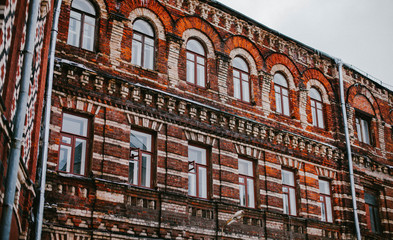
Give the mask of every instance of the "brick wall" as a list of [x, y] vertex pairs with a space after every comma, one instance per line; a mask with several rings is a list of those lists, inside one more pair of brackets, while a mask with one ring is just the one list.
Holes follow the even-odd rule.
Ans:
[[[352, 205], [339, 95], [338, 74], [334, 60], [305, 49], [298, 43], [273, 34], [270, 30], [210, 1], [149, 1], [124, 2], [117, 6], [115, 2], [99, 3], [97, 9], [101, 14], [98, 20], [97, 47], [93, 52], [67, 45], [70, 3], [65, 1], [62, 7], [61, 24], [56, 55], [58, 57], [52, 103], [51, 133], [48, 164], [48, 177], [44, 229], [46, 240], [64, 236], [88, 239], [130, 239], [144, 237], [171, 239], [290, 239], [350, 239], [354, 237]], [[382, 239], [391, 237], [391, 181], [393, 173], [391, 167], [392, 145], [386, 133], [393, 124], [388, 116], [392, 107], [387, 99], [392, 93], [349, 68], [344, 68], [344, 78], [353, 145], [357, 199], [362, 232], [365, 236]], [[91, 120], [90, 150], [88, 154], [88, 172], [82, 176], [58, 171], [58, 164], [63, 112], [82, 114]], [[134, 128], [153, 134], [155, 146], [152, 167], [152, 187], [147, 189], [128, 184], [128, 163], [130, 159], [130, 133]], [[132, 64], [132, 22], [141, 17], [153, 26], [156, 38], [155, 67], [152, 71]], [[188, 196], [188, 149], [190, 145], [203, 147], [208, 153], [207, 176], [208, 198], [202, 199]], [[202, 89], [186, 82], [186, 44], [189, 38], [199, 39], [206, 48], [208, 87]], [[255, 167], [255, 208], [240, 207], [238, 158], [251, 160]], [[238, 101], [233, 95], [232, 58], [242, 56], [249, 65], [252, 94], [250, 103]], [[281, 175], [283, 168], [295, 172], [297, 217], [283, 214], [283, 197]], [[290, 117], [276, 113], [273, 76], [278, 71], [285, 76], [289, 84]], [[367, 227], [365, 189], [377, 189], [382, 232], [378, 234], [372, 233]], [[355, 108], [368, 113], [373, 109], [371, 122], [375, 143], [365, 144], [356, 140]], [[312, 125], [309, 91], [313, 86], [321, 92], [326, 127], [322, 129]], [[331, 184], [333, 216], [333, 223], [322, 221], [319, 179], [328, 180]], [[245, 217], [238, 222], [221, 229], [230, 216], [238, 210], [245, 210]]]

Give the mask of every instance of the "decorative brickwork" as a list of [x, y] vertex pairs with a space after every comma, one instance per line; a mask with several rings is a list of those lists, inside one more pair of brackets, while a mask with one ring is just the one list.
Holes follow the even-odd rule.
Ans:
[[[204, 0], [124, 0], [97, 4], [97, 11], [101, 13], [96, 37], [102, 45], [94, 53], [67, 45], [67, 27], [60, 30], [56, 54], [57, 58], [52, 104], [51, 132], [48, 165], [48, 177], [43, 239], [70, 238], [97, 239], [353, 239], [353, 219], [344, 132], [340, 105], [338, 73], [334, 59], [306, 48], [302, 44], [286, 38], [214, 1]], [[388, 138], [393, 121], [391, 115], [392, 104], [388, 100], [392, 93], [348, 67], [344, 67], [344, 80], [355, 171], [355, 185], [362, 233], [366, 238], [385, 239], [392, 237], [393, 182], [392, 159], [393, 146]], [[62, 155], [61, 148], [64, 144], [62, 117], [64, 112], [90, 119], [90, 144], [86, 151], [87, 173], [81, 176], [60, 168]], [[132, 64], [133, 38], [133, 22], [139, 18], [146, 20], [154, 31], [154, 69], [148, 69]], [[187, 42], [193, 38], [201, 42], [206, 51], [206, 88], [187, 83]], [[242, 102], [235, 98], [232, 61], [239, 55], [248, 63], [251, 102]], [[367, 228], [365, 192], [369, 188], [377, 190], [382, 232], [376, 233]], [[290, 116], [277, 113], [273, 78], [275, 73], [282, 73], [288, 80]], [[364, 112], [371, 114], [370, 125], [375, 142], [369, 144], [357, 141], [356, 110], [368, 103]], [[313, 127], [309, 91], [315, 87], [321, 94], [324, 112], [325, 128]], [[296, 207], [296, 214], [284, 214], [286, 194], [282, 184], [283, 168], [293, 172], [294, 201], [290, 205]], [[331, 184], [331, 202], [332, 222], [326, 222], [321, 218], [320, 178]], [[247, 160], [254, 167], [247, 176], [254, 181], [246, 191], [243, 187], [239, 158]], [[69, 26], [70, 1], [64, 1], [62, 9], [61, 26]], [[241, 207], [243, 191], [248, 192], [247, 198], [254, 198], [255, 208]], [[239, 210], [244, 210], [244, 218], [230, 225], [224, 224]], [[197, 198], [192, 189], [206, 189], [206, 196]], [[135, 183], [146, 179], [151, 181], [147, 188]], [[141, 170], [135, 170], [136, 159], [145, 159], [139, 163]], [[137, 130], [140, 136], [133, 135]]]

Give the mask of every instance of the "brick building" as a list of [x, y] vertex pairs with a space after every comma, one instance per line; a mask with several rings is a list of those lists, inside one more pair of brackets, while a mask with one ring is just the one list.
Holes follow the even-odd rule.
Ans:
[[[40, 132], [42, 110], [45, 88], [46, 71], [48, 48], [50, 37], [49, 33], [52, 21], [51, 1], [43, 0], [39, 2], [39, 11], [34, 31], [35, 35], [33, 58], [33, 63], [30, 67], [31, 71], [31, 77], [29, 85], [27, 105], [27, 109], [25, 113], [25, 119], [19, 168], [17, 176], [15, 199], [10, 234], [11, 239], [26, 239], [29, 234], [29, 230], [31, 226], [33, 201], [36, 194], [35, 181], [36, 183], [36, 172], [39, 136]], [[29, 5], [30, 1], [22, 0], [0, 0], [0, 7], [0, 110], [1, 114], [0, 125], [0, 217], [2, 212], [5, 193], [5, 183], [7, 176], [7, 170], [12, 142], [12, 137], [15, 131], [15, 118], [18, 104], [17, 101], [20, 95], [22, 73], [23, 69], [22, 65], [25, 59], [23, 50], [25, 49], [28, 17], [30, 13]]]
[[[341, 113], [338, 66], [335, 59], [266, 27], [213, 0], [73, 0], [64, 0], [61, 11], [52, 102], [51, 133], [49, 151], [43, 235], [45, 239], [346, 239], [355, 238], [353, 211], [346, 150], [343, 118]], [[393, 112], [393, 93], [345, 64], [343, 74], [350, 138], [354, 163], [356, 198], [362, 235], [368, 239], [387, 239], [393, 237]], [[244, 218], [226, 227], [225, 222], [238, 210], [244, 210]]]

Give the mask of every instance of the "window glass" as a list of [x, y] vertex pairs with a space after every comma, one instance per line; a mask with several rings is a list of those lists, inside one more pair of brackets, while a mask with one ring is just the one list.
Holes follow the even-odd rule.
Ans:
[[187, 42], [187, 50], [189, 50], [200, 55], [205, 55], [205, 51], [201, 43], [200, 44], [197, 40], [191, 39]]
[[284, 115], [288, 116], [290, 115], [289, 104], [289, 96], [288, 85], [287, 81], [283, 75], [279, 73], [275, 73], [273, 81], [274, 81], [274, 85], [276, 104], [276, 112]]
[[241, 58], [239, 57], [235, 57], [233, 60], [233, 67], [243, 71], [245, 72], [249, 72], [248, 66], [246, 62]]
[[248, 160], [238, 159], [239, 182], [239, 190], [240, 204], [241, 206], [245, 206], [253, 208], [255, 207], [254, 183], [253, 170], [253, 162]]
[[309, 92], [310, 100], [311, 110], [313, 125], [322, 128], [324, 128], [324, 122], [323, 111], [322, 98], [319, 92], [319, 91], [314, 88], [311, 88]]
[[96, 12], [94, 7], [92, 3], [86, 0], [73, 0], [71, 7], [69, 24], [68, 33], [68, 37], [67, 44], [77, 47], [80, 47], [89, 51], [93, 51], [94, 47], [95, 36], [96, 18]]
[[296, 191], [295, 187], [294, 172], [287, 170], [282, 169], [282, 181], [283, 207], [283, 212], [284, 214], [297, 215]]
[[74, 0], [72, 3], [72, 8], [88, 13], [92, 15], [94, 15], [96, 14], [95, 9], [93, 5], [93, 4], [88, 1], [84, 0]]
[[375, 233], [380, 233], [381, 231], [381, 225], [380, 221], [379, 214], [378, 200], [375, 193], [367, 192], [365, 192], [365, 199], [366, 207], [365, 205], [366, 211], [367, 221], [367, 225], [370, 230]]
[[88, 124], [89, 122], [87, 118], [82, 117], [66, 113], [63, 113], [61, 136], [60, 148], [59, 155], [58, 170], [75, 174], [81, 175], [85, 175], [86, 171], [87, 156], [88, 130]]
[[288, 84], [287, 81], [283, 75], [279, 73], [276, 73], [274, 76], [274, 83], [283, 87], [288, 88]]
[[154, 64], [155, 46], [154, 31], [150, 24], [142, 19], [139, 19], [134, 22], [133, 27], [132, 53], [132, 58], [131, 63], [148, 69], [154, 69]]
[[321, 102], [322, 100], [322, 98], [319, 92], [315, 88], [311, 88], [309, 92], [310, 99], [311, 98], [317, 100]]
[[294, 173], [292, 171], [282, 170], [282, 180], [283, 184], [290, 185], [290, 186], [294, 186]]
[[367, 144], [371, 144], [370, 122], [369, 118], [366, 117], [360, 114], [357, 114], [355, 121], [356, 123], [356, 127], [358, 139], [359, 141]]
[[235, 57], [233, 60], [233, 71], [234, 93], [234, 97], [241, 100], [246, 102], [250, 102], [250, 90], [249, 73], [249, 69], [247, 64], [243, 59], [239, 57]]
[[153, 29], [150, 25], [150, 24], [143, 20], [139, 19], [135, 21], [133, 25], [133, 30], [136, 31], [137, 31], [151, 37], [154, 37], [154, 33]]
[[151, 187], [151, 180], [152, 166], [151, 168], [153, 154], [152, 149], [152, 135], [140, 131], [132, 130], [130, 136], [130, 142], [131, 154], [129, 164], [129, 183], [133, 185], [144, 187]]
[[65, 113], [63, 115], [62, 131], [65, 132], [86, 137], [87, 135], [88, 119], [81, 117]]
[[188, 169], [189, 167], [188, 178], [188, 195], [203, 198], [207, 198], [208, 189], [207, 186], [207, 155], [206, 149], [201, 148], [192, 146], [188, 146], [188, 160], [189, 164]]
[[190, 39], [187, 43], [187, 47], [186, 45], [187, 51], [187, 64], [186, 62], [187, 68], [187, 82], [201, 87], [205, 87], [206, 85], [206, 60], [205, 51], [201, 43], [194, 39]]
[[321, 204], [321, 220], [324, 221], [331, 222], [333, 221], [331, 195], [330, 186], [330, 182], [325, 180], [319, 179], [320, 202]]

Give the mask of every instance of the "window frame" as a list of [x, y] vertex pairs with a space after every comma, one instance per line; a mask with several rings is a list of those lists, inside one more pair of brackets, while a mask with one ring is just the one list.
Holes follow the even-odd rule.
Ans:
[[[189, 154], [188, 155], [188, 173], [187, 171], [188, 177], [188, 196], [203, 199], [209, 199], [210, 193], [209, 176], [210, 172], [209, 165], [210, 158], [209, 157], [209, 151], [207, 147], [202, 146], [194, 144], [189, 144], [188, 147], [188, 153], [190, 147], [196, 149], [201, 149], [205, 151], [205, 156], [206, 164], [201, 164], [194, 161], [190, 161]], [[206, 187], [206, 197], [203, 197], [199, 195], [200, 186], [199, 185], [199, 174], [200, 168], [205, 168], [206, 170], [206, 178], [205, 180], [206, 184], [205, 189]], [[189, 186], [190, 177], [189, 177], [191, 170], [195, 169], [195, 173], [191, 173], [195, 175], [195, 196], [190, 194], [190, 190]], [[193, 167], [191, 169], [190, 167], [191, 163]]]
[[[356, 135], [357, 135], [356, 139], [361, 143], [369, 145], [373, 145], [374, 143], [374, 134], [372, 130], [372, 119], [375, 117], [358, 109], [355, 109], [355, 123]], [[368, 138], [368, 142], [364, 141], [364, 129], [366, 128], [363, 128], [364, 124], [361, 124], [365, 122], [367, 123]], [[359, 137], [359, 133], [360, 131], [360, 135]]]
[[[156, 66], [156, 60], [155, 62], [156, 56], [156, 36], [153, 25], [148, 21], [142, 18], [137, 18], [133, 23], [132, 46], [134, 45], [133, 41], [137, 41], [141, 43], [141, 57], [140, 55], [141, 60], [141, 64], [140, 65], [136, 63], [132, 63], [133, 59], [131, 59], [131, 63], [136, 66], [137, 66], [154, 71]], [[149, 39], [153, 40], [153, 51], [152, 64], [152, 68], [149, 68], [145, 66], [145, 50], [146, 38]], [[134, 25], [137, 20], [145, 21], [143, 22], [147, 23], [151, 28], [154, 36], [152, 37], [148, 35], [147, 34], [134, 29]], [[135, 35], [137, 35], [141, 36], [141, 40], [139, 40], [135, 39]]]
[[[316, 99], [310, 96], [310, 101], [312, 120], [312, 125], [319, 128], [324, 129], [325, 129], [326, 126], [324, 112], [324, 105], [322, 99], [322, 95], [320, 91], [314, 87], [313, 87], [309, 90], [314, 89], [318, 92], [318, 93], [321, 98], [321, 100]], [[320, 126], [320, 120], [318, 116], [319, 115], [318, 113], [320, 112], [322, 117], [322, 121], [323, 126]], [[318, 108], [318, 104], [320, 104], [321, 108]], [[313, 113], [313, 108], [315, 112], [315, 116]], [[315, 119], [316, 124], [314, 124], [314, 117]]]
[[[289, 212], [285, 213], [284, 203], [285, 205], [284, 198], [283, 196], [283, 213], [287, 215], [294, 216], [298, 216], [298, 207], [297, 209], [298, 203], [297, 190], [296, 175], [296, 171], [292, 169], [286, 168], [282, 168], [281, 171], [282, 179], [281, 177], [282, 183], [282, 194], [285, 195], [283, 194], [287, 195], [288, 203], [288, 211]], [[283, 177], [283, 171], [291, 172], [293, 175], [293, 186], [286, 184], [284, 184]], [[294, 190], [294, 200], [295, 206], [291, 206], [291, 196], [289, 188]], [[296, 213], [294, 214], [292, 214], [292, 208], [294, 207]], [[284, 188], [288, 188], [288, 191], [286, 192], [285, 193]]]
[[[238, 58], [239, 58], [244, 61], [247, 66], [248, 70], [248, 72], [246, 72], [234, 66], [234, 64], [232, 64], [233, 72], [233, 79], [234, 97], [237, 99], [241, 101], [249, 104], [252, 101], [251, 96], [251, 88], [250, 69], [249, 65], [246, 60], [243, 57], [237, 56], [233, 59]], [[234, 81], [235, 83], [235, 78], [237, 78], [240, 83], [240, 98], [235, 97], [235, 90], [236, 92]], [[248, 95], [249, 99], [247, 102], [244, 98], [243, 93], [243, 82], [247, 82], [248, 88]], [[247, 81], [243, 79], [242, 75], [246, 75], [248, 79]], [[235, 71], [239, 72], [239, 77], [236, 77], [235, 76]]]
[[[186, 82], [191, 85], [202, 88], [206, 89], [207, 87], [207, 52], [205, 47], [199, 39], [193, 38], [191, 38], [187, 40], [186, 47]], [[202, 55], [191, 50], [189, 50], [187, 46], [189, 41], [193, 41], [191, 40], [198, 42], [202, 47], [204, 51], [204, 55]], [[204, 86], [198, 85], [198, 70], [198, 65], [203, 66], [200, 64], [198, 64], [198, 57], [202, 58], [204, 61], [204, 66], [203, 64], [204, 71], [203, 78]], [[189, 81], [188, 76], [188, 64], [189, 60], [192, 64], [193, 62], [194, 76], [194, 83]], [[188, 54], [190, 54], [193, 56], [193, 60], [188, 59]]]
[[[379, 198], [376, 191], [368, 190], [366, 189], [365, 192], [365, 198], [364, 196], [365, 202], [365, 208], [367, 224], [367, 229], [373, 233], [378, 234], [382, 233], [381, 218], [380, 219], [381, 214], [379, 212]], [[375, 204], [369, 203], [366, 198], [366, 194], [368, 194], [372, 196], [376, 202]], [[374, 225], [372, 225], [371, 216], [374, 220]], [[372, 209], [372, 213], [370, 213], [370, 208]]]
[[[154, 186], [155, 181], [155, 177], [153, 169], [155, 169], [156, 147], [155, 141], [156, 139], [155, 134], [149, 131], [145, 131], [141, 129], [137, 128], [131, 128], [130, 134], [130, 138], [133, 131], [147, 135], [149, 135], [151, 139], [151, 151], [142, 150], [139, 148], [130, 148], [129, 162], [128, 169], [128, 183], [132, 186], [143, 188], [152, 189]], [[150, 157], [150, 186], [143, 186], [142, 183], [142, 160], [143, 154], [145, 155], [149, 155]], [[133, 152], [137, 151], [138, 153], [137, 158], [138, 156], [138, 177], [137, 175], [138, 180], [138, 184], [135, 184], [131, 183], [130, 178], [130, 164], [133, 160], [135, 161], [133, 153]], [[130, 140], [130, 146], [131, 144], [131, 138]]]
[[[80, 26], [79, 37], [79, 42], [78, 46], [73, 45], [68, 43], [70, 25], [68, 26], [67, 45], [68, 45], [81, 49], [95, 53], [98, 39], [97, 33], [98, 35], [98, 24], [96, 24], [100, 22], [98, 20], [99, 18], [97, 8], [95, 5], [95, 3], [89, 0], [85, 0], [88, 2], [92, 5], [95, 11], [95, 15], [94, 15], [72, 7], [74, 0], [73, 0], [70, 5], [69, 24], [71, 21], [71, 12], [73, 11], [78, 13], [81, 14]], [[94, 26], [93, 41], [93, 45], [92, 50], [81, 47], [83, 46], [83, 41], [85, 22], [85, 16], [90, 16], [88, 17], [94, 18]]]
[[[319, 186], [320, 199], [321, 205], [323, 202], [323, 205], [321, 207], [321, 221], [325, 222], [332, 223], [334, 222], [333, 211], [332, 191], [331, 183], [332, 182], [328, 179], [320, 178], [319, 177], [318, 182], [320, 186], [320, 181], [323, 181], [327, 183], [328, 184], [329, 194], [323, 193], [321, 191]], [[331, 212], [330, 213], [331, 217], [331, 221], [328, 220], [328, 211], [327, 207], [326, 198], [329, 198], [330, 200], [330, 208]], [[322, 207], [324, 207], [325, 217], [325, 221], [323, 218], [322, 211]]]
[[[275, 99], [276, 110], [275, 112], [279, 114], [284, 116], [289, 117], [291, 116], [290, 95], [290, 91], [289, 84], [288, 80], [283, 73], [279, 72], [276, 72], [273, 76], [273, 89], [275, 96], [276, 101]], [[288, 87], [282, 86], [282, 85], [277, 83], [274, 81], [274, 77], [277, 73], [278, 74], [282, 76], [285, 80], [287, 83]], [[283, 89], [285, 89], [288, 93], [286, 96], [288, 100], [288, 104], [287, 106], [288, 110], [288, 114], [289, 115], [285, 114], [285, 108], [283, 94]], [[277, 94], [279, 95], [281, 104], [281, 112], [278, 111], [277, 104]], [[279, 92], [276, 91], [276, 85], [279, 89]]]
[[[255, 165], [254, 161], [239, 157], [238, 160], [238, 171], [239, 169], [239, 160], [251, 163], [252, 175], [252, 176], [241, 174], [239, 170], [239, 201], [241, 197], [240, 188], [240, 186], [243, 185], [245, 189], [245, 205], [241, 205], [241, 200], [240, 202], [240, 206], [251, 208], [256, 208], [256, 191], [255, 170], [254, 165]], [[253, 181], [253, 185], [252, 188], [253, 192], [254, 200], [253, 199], [254, 206], [249, 206], [248, 187], [248, 179], [250, 179]], [[242, 178], [244, 179], [244, 183], [241, 183], [240, 180]]]
[[[91, 136], [91, 125], [92, 120], [90, 116], [83, 114], [74, 112], [66, 111], [62, 111], [61, 123], [60, 138], [58, 155], [57, 168], [56, 166], [57, 171], [81, 176], [86, 176], [87, 174], [90, 161], [91, 157], [90, 158], [91, 141], [92, 143]], [[78, 135], [63, 131], [64, 114], [66, 114], [74, 116], [83, 118], [87, 120], [87, 125], [86, 136]], [[74, 173], [74, 165], [75, 161], [74, 157], [75, 149], [75, 139], [81, 139], [86, 141], [84, 172], [83, 174]], [[63, 145], [71, 148], [70, 165], [70, 171], [66, 171], [60, 170], [60, 163], [61, 147]], [[66, 137], [71, 138], [71, 143], [69, 144], [63, 143], [62, 140], [63, 136]]]

